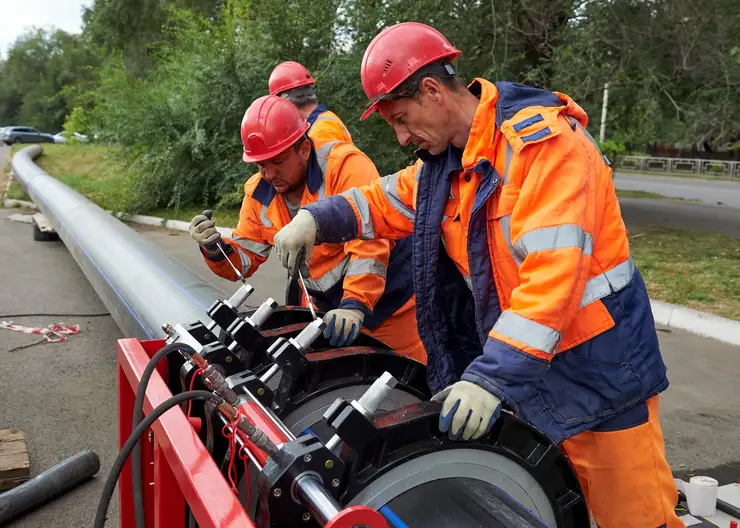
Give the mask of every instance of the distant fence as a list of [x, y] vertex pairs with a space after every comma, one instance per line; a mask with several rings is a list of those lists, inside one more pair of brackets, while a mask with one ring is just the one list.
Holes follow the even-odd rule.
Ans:
[[619, 164], [619, 169], [648, 172], [702, 175], [728, 179], [740, 179], [740, 161], [735, 161], [677, 158], [638, 156], [623, 156]]

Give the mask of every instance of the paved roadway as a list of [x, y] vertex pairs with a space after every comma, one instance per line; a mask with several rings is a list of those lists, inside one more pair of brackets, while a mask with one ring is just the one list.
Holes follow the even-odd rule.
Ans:
[[740, 181], [709, 180], [705, 179], [662, 176], [632, 173], [616, 173], [614, 177], [616, 189], [642, 191], [655, 193], [670, 197], [697, 200], [703, 203], [713, 205], [723, 205], [731, 207], [740, 208]]

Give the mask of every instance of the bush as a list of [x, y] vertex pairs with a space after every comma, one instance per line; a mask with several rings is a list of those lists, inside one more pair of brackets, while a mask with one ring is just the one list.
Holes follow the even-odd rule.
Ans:
[[626, 150], [624, 143], [612, 140], [605, 140], [603, 142], [596, 140], [602, 153], [608, 158], [613, 168], [619, 167]]
[[76, 133], [84, 135], [88, 133], [88, 114], [84, 108], [78, 106], [73, 108], [71, 112], [67, 116], [63, 125], [64, 131], [64, 136], [70, 139], [74, 138], [74, 134]]

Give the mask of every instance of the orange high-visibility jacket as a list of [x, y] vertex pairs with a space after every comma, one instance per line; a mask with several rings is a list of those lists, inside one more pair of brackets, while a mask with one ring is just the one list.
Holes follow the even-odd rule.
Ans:
[[[326, 244], [315, 248], [311, 258], [306, 285], [317, 306], [323, 311], [339, 308], [359, 309], [366, 314], [364, 326], [372, 330], [405, 304], [412, 297], [413, 291], [408, 266], [402, 266], [410, 257], [410, 241], [395, 242], [386, 240], [358, 241], [344, 243]], [[251, 276], [267, 259], [272, 248], [275, 234], [291, 220], [285, 200], [258, 172], [245, 183], [245, 194], [237, 227], [233, 231], [233, 239], [224, 238], [230, 249], [229, 258], [245, 277]], [[373, 162], [352, 144], [334, 141], [325, 142], [312, 139], [312, 151], [301, 207], [380, 178]], [[203, 252], [207, 264], [217, 274], [230, 280], [237, 280], [235, 272], [220, 254], [210, 256]]]
[[352, 138], [347, 128], [339, 117], [335, 114], [327, 109], [325, 105], [321, 104], [314, 109], [307, 119], [311, 127], [308, 133], [310, 138], [320, 141], [342, 141], [352, 143]]
[[586, 112], [565, 95], [511, 83], [492, 83], [478, 79], [468, 88], [481, 99], [463, 152], [452, 146], [436, 157], [422, 151], [418, 163], [367, 186], [307, 207], [318, 223], [319, 243], [336, 240], [414, 237], [414, 269], [419, 333], [427, 353], [430, 388], [435, 392], [461, 378], [476, 383], [502, 399], [556, 442], [608, 420], [668, 387], [645, 286], [630, 256], [628, 241], [611, 177], [611, 168], [586, 130]]

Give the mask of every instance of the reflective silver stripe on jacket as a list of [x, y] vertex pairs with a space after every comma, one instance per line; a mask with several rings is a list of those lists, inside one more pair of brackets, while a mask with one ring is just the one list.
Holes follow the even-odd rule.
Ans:
[[245, 249], [261, 257], [266, 258], [268, 257], [272, 249], [272, 245], [260, 243], [246, 238], [238, 237], [231, 239]]
[[400, 197], [397, 186], [398, 182], [399, 172], [386, 176], [381, 179], [381, 186], [386, 198], [392, 207], [400, 214], [413, 223], [415, 216], [415, 212], [404, 204]]
[[237, 251], [239, 255], [241, 263], [241, 270], [242, 276], [246, 277], [252, 265], [252, 262], [250, 257], [241, 247], [237, 247]]
[[352, 276], [368, 274], [373, 274], [385, 278], [387, 274], [387, 268], [383, 263], [373, 258], [360, 258], [362, 259], [351, 260], [347, 268], [345, 276]]
[[569, 248], [573, 247], [582, 249], [583, 253], [587, 255], [591, 255], [593, 250], [593, 242], [592, 235], [584, 231], [582, 227], [574, 224], [564, 224], [560, 225], [536, 229], [526, 233], [515, 243], [514, 249], [522, 259], [531, 253], [547, 250]]
[[494, 331], [528, 346], [535, 349], [540, 350], [548, 354], [553, 354], [561, 339], [561, 334], [553, 329], [537, 322], [530, 320], [511, 311], [504, 311], [498, 319], [493, 328]]
[[470, 276], [467, 276], [463, 275], [463, 277], [468, 287], [471, 291], [473, 290], [472, 279]]
[[369, 240], [375, 237], [374, 227], [370, 213], [369, 203], [363, 194], [357, 188], [353, 188], [340, 194], [342, 194], [353, 201], [360, 215], [361, 231], [359, 238], [363, 240]]
[[326, 197], [325, 184], [325, 178], [328, 165], [328, 157], [332, 149], [340, 141], [331, 141], [316, 149], [317, 161], [321, 170], [323, 178], [322, 179], [322, 183], [317, 192], [317, 200], [321, 200]]
[[268, 219], [266, 215], [268, 207], [267, 206], [263, 204], [261, 207], [260, 212], [260, 219], [261, 221], [263, 226], [267, 228], [271, 228], [273, 227], [273, 223]]
[[310, 277], [305, 277], [306, 287], [311, 290], [325, 292], [342, 280], [345, 275], [348, 264], [350, 260], [350, 256], [345, 256], [336, 266], [317, 279]]
[[631, 255], [628, 259], [609, 270], [588, 280], [586, 284], [579, 308], [582, 308], [587, 305], [622, 289], [628, 285], [632, 278], [636, 269]]
[[505, 153], [505, 165], [503, 181], [503, 185], [506, 185], [508, 183], [509, 175], [509, 171], [511, 160], [513, 153], [513, 148], [507, 140], [505, 147], [506, 148]]
[[518, 254], [515, 250], [511, 242], [510, 225], [511, 215], [508, 215], [501, 217], [500, 222], [505, 242], [508, 248], [510, 254], [518, 266], [521, 266], [523, 260]]

